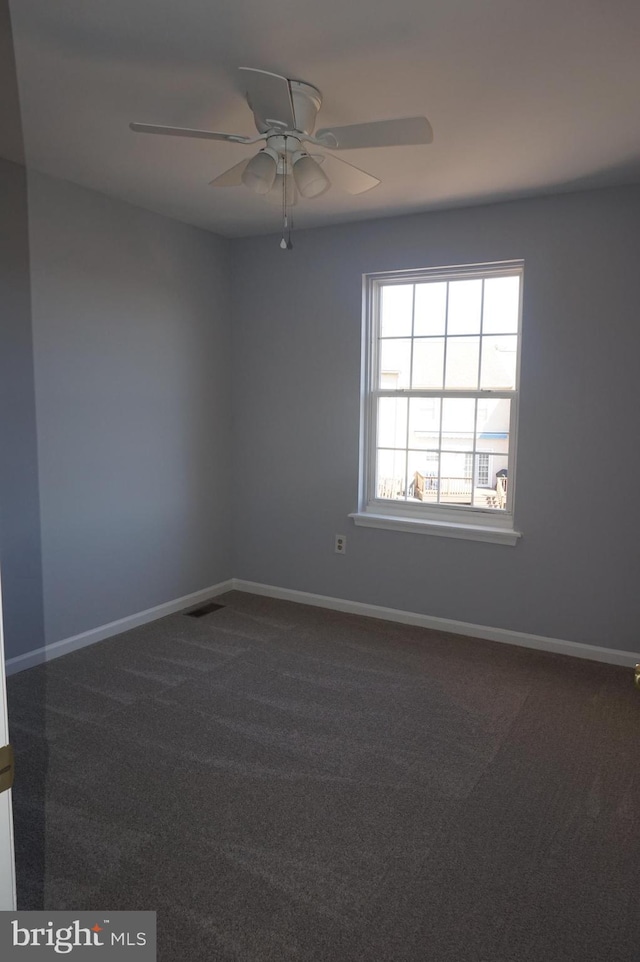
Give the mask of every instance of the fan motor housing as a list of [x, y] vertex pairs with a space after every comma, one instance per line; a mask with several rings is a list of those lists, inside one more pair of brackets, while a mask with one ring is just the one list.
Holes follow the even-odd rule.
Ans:
[[[303, 81], [289, 80], [296, 123], [296, 130], [309, 135], [313, 133], [317, 114], [322, 104], [322, 95], [317, 88]], [[266, 133], [273, 126], [254, 113], [255, 124], [260, 133]]]

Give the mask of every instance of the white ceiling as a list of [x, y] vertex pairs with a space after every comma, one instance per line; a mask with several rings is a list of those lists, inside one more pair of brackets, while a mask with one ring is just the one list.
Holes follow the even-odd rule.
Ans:
[[345, 151], [338, 155], [381, 178], [382, 185], [356, 198], [334, 190], [296, 207], [296, 227], [306, 227], [554, 191], [640, 181], [640, 4], [635, 0], [365, 0], [67, 0], [12, 0], [11, 6], [27, 161], [32, 167], [230, 237], [278, 230], [279, 211], [245, 188], [213, 189], [207, 182], [257, 148], [216, 142], [135, 135], [128, 128], [129, 120], [254, 134], [253, 118], [240, 91], [239, 65], [254, 66], [315, 84], [324, 94], [319, 127], [422, 114], [430, 119], [436, 138], [431, 146]]

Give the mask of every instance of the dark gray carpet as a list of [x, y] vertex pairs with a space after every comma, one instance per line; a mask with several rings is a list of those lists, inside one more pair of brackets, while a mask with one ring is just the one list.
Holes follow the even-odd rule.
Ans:
[[15, 807], [20, 908], [157, 909], [161, 960], [226, 960], [332, 962], [630, 962], [639, 958], [640, 904], [640, 698], [628, 670], [236, 593], [219, 598], [227, 607], [197, 620], [177, 614], [9, 679], [10, 732], [18, 753]]

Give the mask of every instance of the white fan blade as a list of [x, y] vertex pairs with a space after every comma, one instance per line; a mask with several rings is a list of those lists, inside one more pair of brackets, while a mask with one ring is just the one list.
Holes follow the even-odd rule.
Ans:
[[343, 160], [331, 155], [325, 155], [317, 158], [328, 177], [332, 185], [352, 194], [358, 194], [374, 188], [379, 184], [380, 180]]
[[263, 122], [281, 126], [285, 129], [296, 129], [296, 124], [290, 86], [287, 78], [262, 70], [240, 66], [249, 105], [254, 114]]
[[253, 139], [244, 136], [219, 132], [198, 130], [195, 129], [136, 123], [130, 123], [130, 129], [135, 132], [166, 135], [181, 137], [207, 139], [221, 141], [228, 141], [242, 143], [251, 143]]
[[412, 118], [398, 119], [350, 125], [318, 130], [315, 136], [324, 146], [334, 149], [347, 149], [430, 144], [433, 139], [433, 132], [428, 120], [422, 116]]
[[221, 187], [234, 187], [242, 185], [242, 175], [249, 162], [252, 158], [248, 157], [239, 163], [228, 169], [219, 175], [210, 182], [210, 186]]

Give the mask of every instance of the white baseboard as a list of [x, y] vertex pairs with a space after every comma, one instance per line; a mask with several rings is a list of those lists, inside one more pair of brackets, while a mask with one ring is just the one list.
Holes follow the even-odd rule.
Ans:
[[233, 588], [233, 578], [215, 585], [198, 591], [74, 636], [6, 660], [6, 675], [8, 676], [51, 660], [131, 629], [204, 602]]
[[234, 578], [232, 582], [234, 590], [370, 617], [519, 646], [622, 666], [632, 666], [640, 662], [640, 653], [595, 646], [588, 644], [479, 625], [369, 604], [252, 582]]
[[230, 590], [235, 590], [343, 612], [468, 636], [622, 666], [632, 666], [640, 662], [640, 653], [606, 648], [587, 644], [480, 625], [370, 604], [232, 578], [218, 584], [24, 654], [8, 659], [6, 663], [6, 674], [10, 675], [54, 659], [73, 651], [206, 601]]

